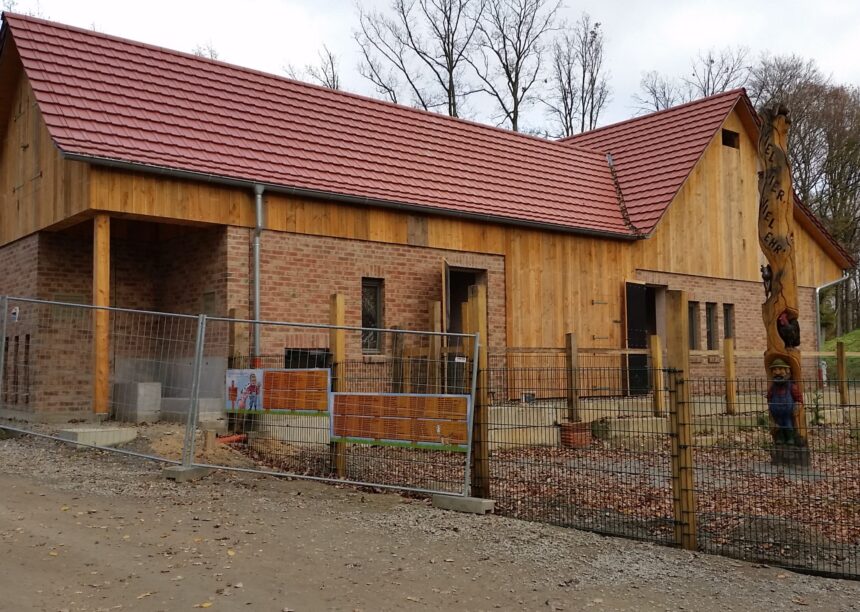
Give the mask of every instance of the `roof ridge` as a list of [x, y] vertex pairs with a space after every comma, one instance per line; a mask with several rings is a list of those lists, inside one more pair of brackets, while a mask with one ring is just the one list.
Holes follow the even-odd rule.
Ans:
[[96, 37], [110, 41], [125, 43], [134, 46], [158, 51], [190, 60], [228, 68], [244, 74], [260, 76], [286, 82], [321, 93], [327, 96], [342, 96], [369, 103], [421, 115], [430, 119], [459, 123], [480, 130], [491, 131], [513, 139], [546, 144], [553, 147], [562, 146], [570, 147], [574, 146], [580, 150], [602, 155], [600, 151], [581, 145], [566, 144], [561, 141], [507, 129], [460, 117], [455, 117], [402, 104], [392, 102], [345, 90], [337, 90], [257, 69], [174, 49], [76, 26], [69, 25], [64, 23], [8, 11], [3, 11], [2, 16], [4, 24], [8, 23], [7, 16], [20, 20]]
[[668, 108], [633, 117], [614, 123], [558, 140], [557, 142], [568, 144], [575, 144], [575, 140], [579, 138], [639, 121], [652, 118], [656, 116], [665, 114], [725, 97], [735, 96], [739, 96], [746, 93], [745, 88], [737, 88], [702, 98], [701, 98]]

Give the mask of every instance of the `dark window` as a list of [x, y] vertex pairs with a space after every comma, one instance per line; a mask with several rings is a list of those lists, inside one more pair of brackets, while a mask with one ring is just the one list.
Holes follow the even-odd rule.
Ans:
[[723, 318], [724, 338], [734, 338], [734, 308], [733, 304], [723, 304]]
[[[362, 319], [361, 328], [383, 328], [383, 283], [382, 279], [362, 278]], [[365, 330], [362, 334], [362, 348], [364, 352], [371, 353], [381, 352], [381, 333]]]
[[717, 338], [718, 334], [717, 325], [717, 305], [714, 303], [706, 303], [706, 330], [707, 350], [716, 350], [718, 347], [718, 342]]
[[740, 138], [739, 133], [730, 130], [724, 129], [722, 131], [722, 144], [725, 146], [730, 147], [735, 149], [739, 149], [740, 145]]
[[700, 345], [699, 318], [699, 303], [691, 301], [688, 304], [689, 337], [689, 346], [690, 350], [698, 350]]

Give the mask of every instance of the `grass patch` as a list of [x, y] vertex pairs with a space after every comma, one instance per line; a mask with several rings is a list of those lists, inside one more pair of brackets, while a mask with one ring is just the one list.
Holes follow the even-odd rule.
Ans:
[[[836, 351], [836, 343], [840, 340], [845, 343], [845, 348], [846, 352], [860, 352], [860, 328], [840, 337], [827, 340], [824, 344], [824, 352]], [[860, 358], [847, 357], [846, 360], [846, 366], [847, 378], [850, 380], [860, 380]], [[825, 358], [824, 360], [827, 364], [828, 379], [832, 380], [836, 379], [836, 358]]]

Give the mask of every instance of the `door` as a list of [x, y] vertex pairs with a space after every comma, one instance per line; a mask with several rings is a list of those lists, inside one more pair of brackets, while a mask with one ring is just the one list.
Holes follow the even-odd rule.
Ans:
[[[645, 284], [631, 283], [626, 283], [626, 335], [627, 349], [647, 349], [649, 332], [649, 321], [652, 317], [654, 310], [653, 306], [649, 308], [649, 297], [653, 299], [653, 291], [649, 293], [648, 288]], [[648, 393], [650, 388], [650, 378], [647, 366], [647, 355], [627, 355], [627, 374], [626, 379], [628, 392], [632, 395], [640, 395]]]

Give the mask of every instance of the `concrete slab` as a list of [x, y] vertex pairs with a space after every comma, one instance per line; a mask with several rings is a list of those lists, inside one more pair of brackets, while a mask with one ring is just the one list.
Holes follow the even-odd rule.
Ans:
[[137, 438], [138, 433], [136, 429], [129, 427], [77, 427], [75, 428], [63, 429], [58, 431], [57, 436], [62, 439], [78, 443], [105, 447], [116, 446], [127, 443]]
[[438, 494], [432, 496], [432, 506], [442, 509], [475, 514], [485, 514], [494, 512], [495, 501], [481, 498], [467, 497]]
[[179, 483], [197, 480], [203, 478], [211, 472], [211, 468], [196, 466], [188, 466], [175, 465], [164, 468], [161, 474], [167, 479], [173, 480]]

